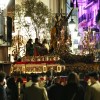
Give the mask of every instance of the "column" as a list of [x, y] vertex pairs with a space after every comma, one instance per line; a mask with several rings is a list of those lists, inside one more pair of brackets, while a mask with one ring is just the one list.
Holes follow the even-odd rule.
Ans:
[[62, 8], [62, 13], [65, 13], [66, 1], [67, 0], [60, 0], [60, 12]]
[[0, 36], [3, 36], [4, 34], [4, 27], [3, 29], [4, 21], [3, 14], [1, 12], [0, 17]]
[[50, 8], [52, 13], [58, 13], [58, 7], [59, 5], [58, 4], [59, 0], [50, 0], [49, 3], [49, 8]]
[[4, 46], [0, 46], [0, 61], [8, 61], [8, 47]]

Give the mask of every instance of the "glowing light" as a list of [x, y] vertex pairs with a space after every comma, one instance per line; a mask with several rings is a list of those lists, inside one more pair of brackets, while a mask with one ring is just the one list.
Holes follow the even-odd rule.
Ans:
[[0, 0], [0, 12], [6, 8], [10, 0]]
[[69, 23], [69, 27], [70, 31], [76, 30], [75, 29], [76, 25], [74, 21], [73, 20], [72, 18], [71, 21]]

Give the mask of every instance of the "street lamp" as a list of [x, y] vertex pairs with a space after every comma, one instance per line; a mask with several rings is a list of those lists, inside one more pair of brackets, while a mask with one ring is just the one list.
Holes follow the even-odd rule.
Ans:
[[72, 31], [74, 30], [76, 26], [75, 23], [71, 17], [71, 21], [69, 23], [69, 30]]
[[25, 21], [27, 25], [30, 25], [32, 23], [31, 18], [30, 16], [25, 16]]
[[0, 0], [0, 13], [4, 12], [3, 11], [7, 6], [10, 0]]

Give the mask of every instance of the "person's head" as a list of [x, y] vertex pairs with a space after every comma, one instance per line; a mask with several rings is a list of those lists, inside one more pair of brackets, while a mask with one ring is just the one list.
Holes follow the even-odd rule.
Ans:
[[26, 80], [27, 78], [27, 82], [30, 82], [28, 81], [32, 80], [31, 76], [27, 76]]
[[32, 39], [30, 39], [29, 38], [28, 43], [32, 43]]
[[5, 73], [1, 71], [0, 74], [0, 84], [3, 85], [4, 83], [4, 79], [6, 75]]
[[58, 77], [55, 77], [53, 81], [55, 83], [61, 84], [60, 83], [60, 79], [62, 78]]
[[14, 87], [16, 85], [14, 77], [10, 77], [9, 79], [8, 77], [7, 84], [8, 88], [10, 88], [10, 89]]
[[69, 73], [67, 81], [67, 84], [74, 83], [78, 84], [79, 82], [79, 77], [77, 73], [73, 72]]
[[45, 38], [42, 43], [43, 44], [47, 43], [47, 40]]
[[39, 75], [37, 74], [33, 74], [31, 75], [32, 81], [33, 83], [37, 83], [39, 80]]
[[37, 38], [35, 38], [35, 43], [38, 43], [39, 41], [39, 39]]
[[99, 78], [99, 74], [96, 72], [92, 72], [88, 74], [89, 78], [91, 82], [91, 84], [95, 83]]
[[18, 83], [20, 83], [18, 82], [23, 83], [23, 81], [21, 77], [18, 77], [16, 82]]

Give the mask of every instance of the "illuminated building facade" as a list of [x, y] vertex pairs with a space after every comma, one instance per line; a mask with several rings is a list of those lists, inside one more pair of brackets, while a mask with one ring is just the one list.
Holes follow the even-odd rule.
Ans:
[[[98, 13], [98, 10], [100, 10], [100, 0], [78, 0], [78, 12], [79, 10], [78, 15], [79, 16], [78, 19], [79, 26], [78, 24], [79, 29], [79, 33], [81, 37], [79, 47], [81, 50], [83, 45], [82, 42], [84, 40], [85, 34], [88, 30], [89, 26], [91, 30], [91, 35], [92, 39], [89, 41], [92, 43], [95, 45], [95, 49], [98, 50], [100, 50], [100, 24], [96, 22], [96, 18]], [[92, 42], [90, 41], [93, 41], [93, 37], [95, 36], [95, 42]], [[100, 15], [99, 18], [100, 20]]]

